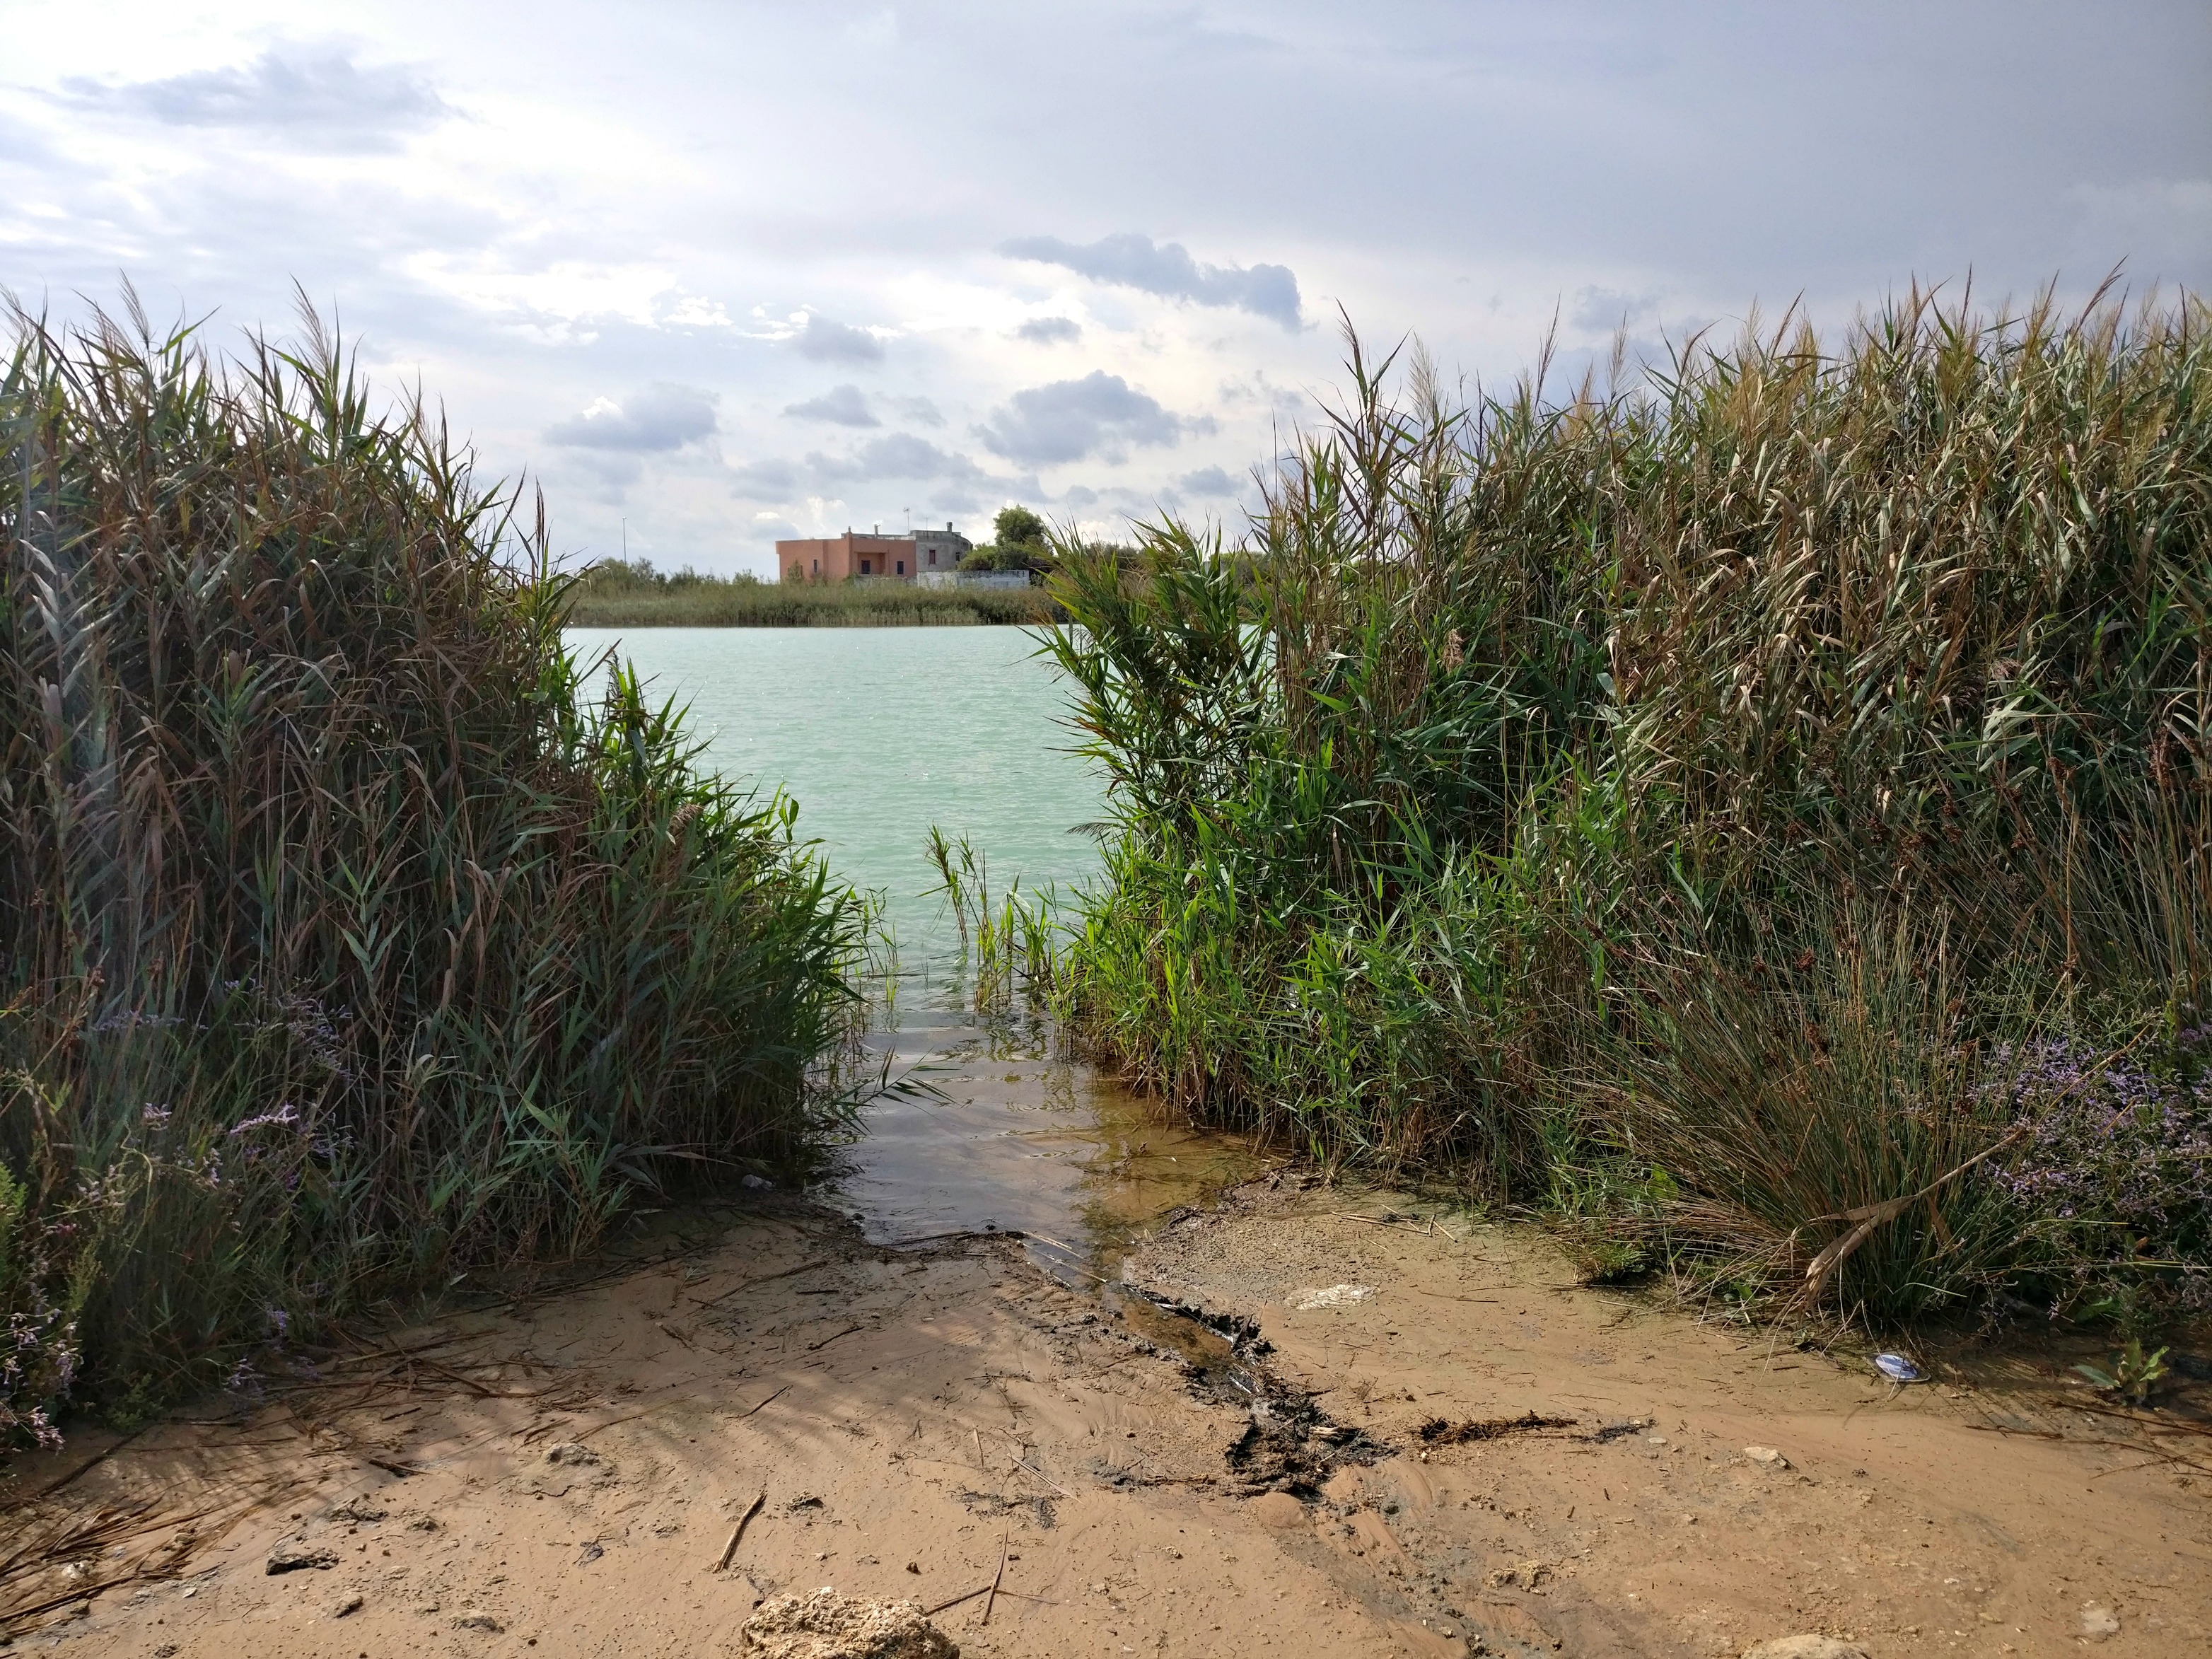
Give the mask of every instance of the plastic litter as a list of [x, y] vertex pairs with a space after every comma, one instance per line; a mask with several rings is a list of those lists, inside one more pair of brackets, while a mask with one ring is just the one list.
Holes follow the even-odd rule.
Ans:
[[1875, 1355], [1872, 1364], [1885, 1377], [1897, 1383], [1913, 1383], [1927, 1381], [1927, 1374], [1910, 1358], [1896, 1353], [1884, 1352]]

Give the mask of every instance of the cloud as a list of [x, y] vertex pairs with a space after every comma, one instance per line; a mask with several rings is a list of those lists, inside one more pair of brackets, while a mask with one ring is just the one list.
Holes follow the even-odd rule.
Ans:
[[882, 362], [885, 354], [882, 342], [869, 331], [837, 322], [817, 313], [808, 313], [805, 325], [795, 337], [799, 355], [814, 361], [857, 363]]
[[886, 404], [902, 418], [915, 424], [934, 428], [945, 424], [945, 417], [933, 400], [925, 396], [894, 397], [885, 399]]
[[546, 428], [547, 442], [602, 451], [668, 452], [716, 432], [715, 394], [699, 389], [665, 382], [653, 384], [617, 404], [602, 398], [575, 416]]
[[1569, 319], [1572, 326], [1584, 331], [1608, 332], [1634, 322], [1650, 313], [1656, 301], [1650, 296], [1637, 296], [1601, 287], [1587, 287], [1578, 291], [1575, 308]]
[[1016, 337], [1035, 343], [1047, 345], [1073, 342], [1080, 337], [1082, 331], [1080, 325], [1066, 317], [1054, 316], [1029, 319], [1013, 330]]
[[1154, 244], [1148, 236], [1127, 233], [1109, 235], [1089, 245], [1073, 245], [1052, 236], [1017, 239], [1002, 244], [998, 252], [1007, 257], [1060, 265], [1097, 282], [1128, 287], [1162, 296], [1188, 300], [1204, 306], [1238, 309], [1274, 320], [1293, 331], [1301, 325], [1301, 301], [1295, 275], [1288, 267], [1274, 264], [1212, 266], [1197, 264], [1179, 243]]
[[604, 504], [619, 504], [625, 501], [627, 491], [641, 477], [642, 468], [634, 455], [586, 450], [575, 457], [570, 472], [587, 488], [592, 499]]
[[769, 459], [738, 464], [731, 468], [732, 494], [741, 500], [785, 501], [797, 498], [804, 484], [800, 469], [789, 460]]
[[424, 127], [453, 113], [427, 78], [404, 65], [358, 65], [344, 49], [271, 47], [251, 64], [140, 82], [116, 82], [77, 76], [62, 82], [64, 95], [80, 105], [109, 108], [173, 126], [264, 131], [282, 137], [287, 147], [341, 152], [392, 150], [404, 130]]
[[1188, 424], [1118, 376], [1095, 370], [1089, 375], [1019, 391], [984, 424], [975, 428], [981, 441], [994, 453], [1016, 461], [1041, 465], [1079, 460], [1103, 451], [1113, 460], [1124, 459], [1127, 446], [1172, 447]]
[[783, 411], [787, 416], [857, 428], [874, 428], [881, 424], [856, 386], [848, 383], [837, 386], [822, 396], [786, 406]]
[[1215, 465], [1186, 473], [1176, 480], [1176, 487], [1188, 493], [1201, 496], [1229, 496], [1237, 494], [1237, 486], [1223, 468]]
[[817, 483], [832, 486], [892, 479], [945, 479], [979, 482], [988, 476], [970, 459], [910, 434], [899, 434], [872, 439], [855, 451], [838, 457], [815, 451], [805, 457], [807, 466]]

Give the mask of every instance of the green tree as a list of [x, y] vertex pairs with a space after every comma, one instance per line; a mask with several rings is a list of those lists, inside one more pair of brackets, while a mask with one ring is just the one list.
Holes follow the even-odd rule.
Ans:
[[1048, 527], [1038, 514], [1024, 507], [1012, 505], [1002, 509], [994, 519], [994, 538], [997, 548], [1009, 551], [1018, 550], [1043, 553]]

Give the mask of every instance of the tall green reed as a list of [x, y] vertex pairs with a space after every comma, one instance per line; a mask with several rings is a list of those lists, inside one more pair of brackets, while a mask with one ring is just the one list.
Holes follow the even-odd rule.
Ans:
[[1053, 637], [1115, 812], [1107, 873], [1069, 947], [1064, 990], [1095, 1048], [1186, 1111], [1295, 1139], [1317, 1157], [1450, 1170], [1492, 1191], [1561, 1202], [1605, 1194], [1595, 1229], [1617, 1266], [1656, 1241], [1759, 1300], [1902, 1317], [1956, 1299], [2007, 1271], [2002, 1238], [2018, 1230], [1984, 1152], [2016, 1130], [2002, 1054], [2064, 1030], [2103, 1045], [2175, 1045], [2204, 1020], [2212, 786], [2212, 356], [2198, 301], [1984, 316], [1915, 292], [1826, 344], [1797, 319], [1720, 347], [1694, 342], [1643, 382], [1547, 395], [1540, 372], [1503, 394], [1455, 404], [1424, 360], [1374, 362], [1352, 338], [1346, 402], [1281, 463], [1244, 544], [1231, 550], [1171, 521], [1148, 528], [1139, 573], [1066, 551], [1054, 591], [1073, 619]]
[[619, 667], [572, 663], [560, 639], [568, 584], [551, 572], [547, 529], [510, 491], [483, 483], [420, 404], [379, 415], [338, 345], [310, 314], [297, 350], [253, 340], [237, 361], [215, 363], [191, 331], [154, 332], [132, 301], [125, 317], [58, 331], [18, 311], [0, 398], [0, 1279], [15, 1352], [0, 1353], [0, 1430], [46, 1435], [64, 1398], [129, 1412], [226, 1373], [242, 1384], [277, 1364], [306, 1325], [481, 1266], [586, 1248], [637, 1199], [704, 1174], [793, 1158], [848, 1106], [839, 1077], [853, 1007], [843, 972], [859, 941], [853, 903], [793, 840], [792, 802], [757, 799], [700, 768], [678, 715]]

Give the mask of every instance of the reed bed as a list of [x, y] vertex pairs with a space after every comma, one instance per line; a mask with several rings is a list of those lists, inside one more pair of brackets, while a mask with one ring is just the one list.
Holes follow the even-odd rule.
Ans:
[[2212, 330], [2197, 300], [1984, 315], [1915, 292], [1825, 344], [1801, 319], [1688, 349], [1638, 382], [1547, 397], [1540, 374], [1504, 394], [1455, 403], [1419, 356], [1377, 363], [1352, 338], [1346, 402], [1280, 468], [1248, 539], [1231, 548], [1170, 521], [1146, 528], [1141, 578], [1064, 550], [1053, 647], [1077, 690], [1081, 728], [1111, 781], [1106, 878], [1070, 921], [1054, 990], [1092, 1049], [1194, 1118], [1290, 1140], [1319, 1159], [1424, 1171], [1547, 1214], [1596, 1278], [1657, 1269], [1734, 1311], [1883, 1323], [1980, 1302], [2149, 1321], [2212, 1304]]
[[838, 1071], [854, 1007], [845, 974], [860, 940], [856, 904], [793, 839], [790, 801], [755, 798], [696, 767], [677, 709], [650, 702], [629, 673], [571, 662], [560, 641], [568, 584], [550, 571], [544, 515], [523, 517], [515, 492], [480, 484], [428, 410], [372, 411], [367, 390], [312, 316], [296, 351], [254, 341], [236, 361], [215, 362], [191, 331], [157, 335], [133, 307], [64, 332], [17, 312], [0, 399], [0, 1436], [51, 1439], [64, 1404], [131, 1418], [186, 1389], [283, 1375], [314, 1325], [482, 1267], [587, 1248], [644, 1194], [799, 1157], [849, 1106]]
[[836, 627], [1040, 625], [1054, 621], [1058, 614], [1044, 589], [929, 588], [891, 580], [832, 583], [763, 582], [749, 576], [716, 577], [690, 571], [659, 573], [647, 562], [601, 561], [586, 568], [570, 591], [568, 619], [573, 625], [592, 627]]

